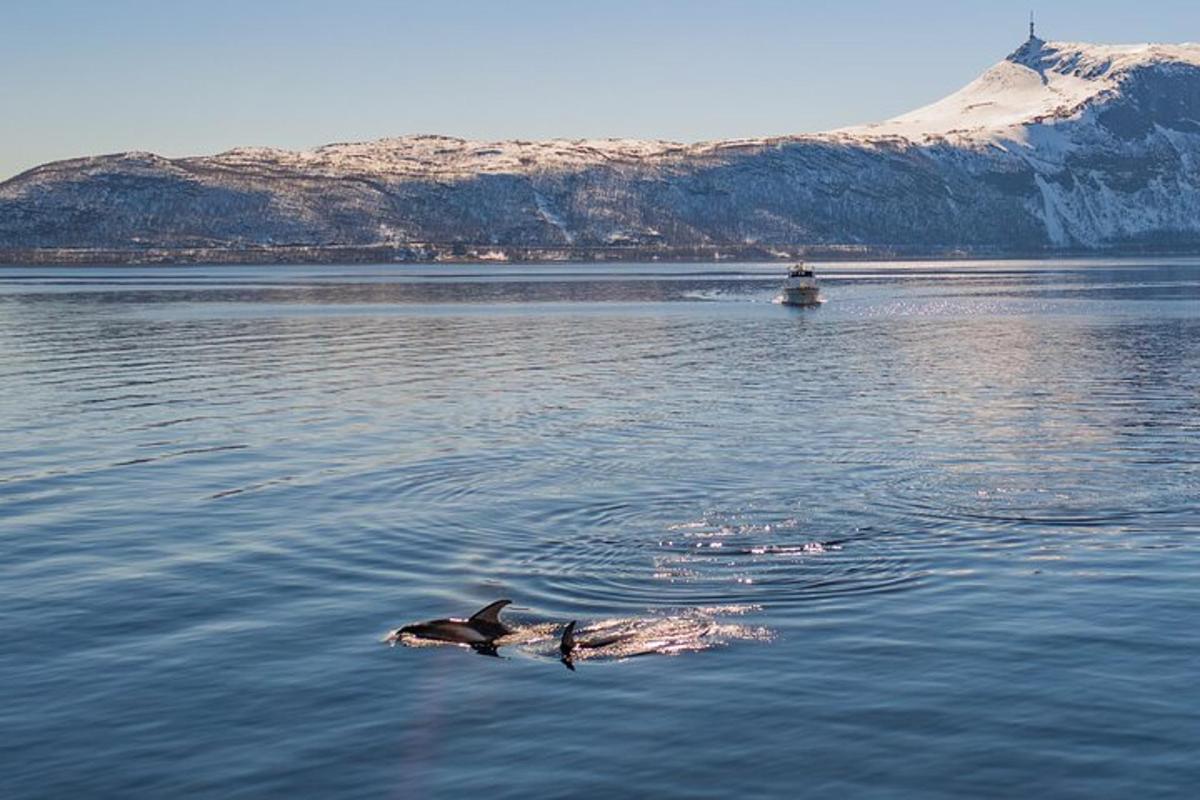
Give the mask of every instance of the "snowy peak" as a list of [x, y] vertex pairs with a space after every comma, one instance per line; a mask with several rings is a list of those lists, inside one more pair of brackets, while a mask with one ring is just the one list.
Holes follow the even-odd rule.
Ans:
[[1173, 64], [1200, 66], [1200, 45], [1187, 43], [1176, 45], [1161, 44], [1101, 45], [1084, 43], [1046, 42], [1032, 37], [1005, 60], [1024, 66], [1041, 74], [1054, 73], [1092, 80], [1111, 79], [1139, 68]]
[[1200, 44], [1115, 46], [1051, 42], [1032, 37], [1018, 49], [961, 90], [933, 104], [877, 124], [847, 129], [840, 133], [869, 137], [901, 137], [918, 143], [944, 137], [964, 144], [996, 142], [1002, 140], [1025, 140], [1024, 127], [1040, 123], [1052, 123], [1076, 117], [1085, 107], [1102, 101], [1121, 86], [1123, 80], [1137, 70], [1147, 68], [1200, 67]]

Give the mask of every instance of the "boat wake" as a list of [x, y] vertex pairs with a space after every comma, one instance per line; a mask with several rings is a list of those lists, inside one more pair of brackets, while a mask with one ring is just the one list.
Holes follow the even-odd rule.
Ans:
[[761, 293], [737, 292], [718, 289], [704, 289], [702, 290], [690, 290], [683, 293], [682, 297], [687, 300], [697, 302], [722, 303], [764, 303], [773, 301], [768, 299]]

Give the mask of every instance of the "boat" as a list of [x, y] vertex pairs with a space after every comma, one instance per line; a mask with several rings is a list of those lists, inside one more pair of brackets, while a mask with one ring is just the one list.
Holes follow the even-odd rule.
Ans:
[[820, 303], [819, 288], [814, 271], [802, 263], [790, 267], [779, 298], [779, 302], [785, 305], [800, 306], [812, 306]]

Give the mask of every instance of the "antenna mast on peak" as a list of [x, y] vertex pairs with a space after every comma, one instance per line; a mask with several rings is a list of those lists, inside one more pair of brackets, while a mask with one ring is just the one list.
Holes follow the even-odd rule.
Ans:
[[1029, 35], [1030, 40], [1036, 39], [1035, 28], [1035, 23], [1034, 12], [1032, 9], [1030, 12]]

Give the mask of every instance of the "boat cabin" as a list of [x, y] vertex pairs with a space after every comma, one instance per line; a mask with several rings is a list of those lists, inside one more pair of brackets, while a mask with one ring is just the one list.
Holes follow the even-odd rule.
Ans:
[[789, 268], [788, 277], [791, 278], [810, 278], [815, 277], [813, 270], [803, 264], [795, 264]]

